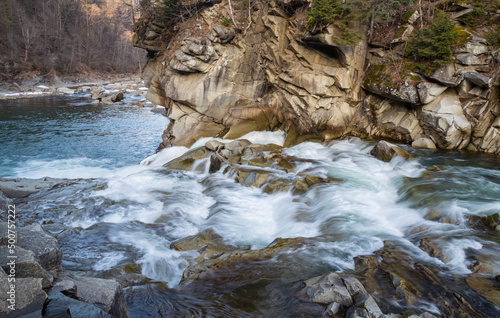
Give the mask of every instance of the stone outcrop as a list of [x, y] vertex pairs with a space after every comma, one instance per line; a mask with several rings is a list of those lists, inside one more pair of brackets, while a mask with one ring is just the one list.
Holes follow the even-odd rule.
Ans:
[[[154, 33], [161, 27], [152, 22], [148, 27], [147, 17], [141, 22], [142, 28], [136, 35], [135, 45], [157, 52], [165, 49], [168, 54], [151, 56], [143, 72], [145, 83], [149, 88], [147, 98], [158, 105], [165, 106], [171, 121], [164, 135], [160, 148], [175, 145], [189, 146], [199, 138], [208, 136], [233, 139], [255, 130], [285, 130], [294, 144], [303, 136], [325, 139], [333, 139], [348, 135], [382, 137], [426, 148], [463, 149], [499, 153], [500, 135], [495, 125], [498, 112], [498, 74], [490, 70], [494, 70], [486, 40], [468, 31], [465, 42], [455, 52], [456, 63], [445, 65], [431, 73], [417, 73], [402, 69], [400, 77], [395, 76], [393, 68], [402, 68], [393, 62], [402, 54], [400, 49], [372, 48], [365, 38], [354, 45], [346, 45], [338, 42], [340, 31], [332, 24], [315, 33], [307, 32], [293, 14], [293, 9], [283, 10], [290, 2], [271, 1], [266, 6], [259, 2], [253, 5], [252, 22], [248, 29], [239, 33], [233, 28], [220, 26], [219, 16], [231, 16], [225, 3], [217, 3], [203, 10], [201, 14], [208, 28], [196, 33], [185, 30], [174, 46], [168, 49]], [[402, 41], [415, 26], [419, 16], [414, 11], [406, 24], [400, 26], [402, 33], [395, 43]], [[292, 2], [297, 7], [308, 2], [299, 0]], [[468, 9], [457, 7], [455, 13]], [[364, 25], [353, 26], [363, 31]]]

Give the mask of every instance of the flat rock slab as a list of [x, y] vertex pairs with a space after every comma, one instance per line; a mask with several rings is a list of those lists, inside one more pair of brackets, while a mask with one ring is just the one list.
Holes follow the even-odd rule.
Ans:
[[67, 181], [66, 179], [48, 178], [33, 179], [23, 178], [10, 179], [0, 178], [0, 189], [7, 197], [12, 198], [23, 197], [37, 192], [43, 189], [51, 188], [57, 184]]
[[82, 277], [74, 275], [61, 275], [61, 279], [74, 282], [75, 286], [75, 298], [95, 306], [114, 317], [119, 318], [130, 318], [126, 307], [123, 290], [120, 284], [114, 280], [89, 277]]

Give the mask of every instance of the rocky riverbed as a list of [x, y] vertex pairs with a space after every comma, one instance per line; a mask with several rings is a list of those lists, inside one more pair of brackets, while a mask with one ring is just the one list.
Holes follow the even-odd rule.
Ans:
[[[352, 244], [345, 241], [346, 229], [339, 228], [341, 221], [334, 218], [321, 224], [321, 234], [274, 239], [270, 244], [254, 247], [228, 240], [227, 233], [222, 235], [216, 224], [196, 234], [175, 238], [168, 248], [176, 253], [190, 255], [178, 286], [159, 281], [147, 268], [149, 264], [136, 259], [89, 270], [77, 270], [79, 260], [71, 245], [86, 241], [87, 232], [110, 226], [104, 223], [84, 229], [72, 226], [51, 211], [46, 202], [38, 212], [26, 210], [26, 203], [47, 200], [49, 193], [65, 192], [75, 186], [75, 181], [54, 178], [37, 180], [0, 180], [1, 189], [12, 196], [30, 196], [14, 200], [24, 208], [18, 211], [16, 251], [16, 312], [10, 312], [3, 304], [0, 310], [10, 318], [29, 313], [34, 316], [58, 317], [69, 312], [72, 317], [139, 317], [146, 314], [157, 317], [214, 315], [220, 317], [267, 317], [270, 313], [283, 317], [494, 317], [500, 305], [498, 260], [489, 254], [498, 242], [499, 213], [483, 217], [472, 215], [461, 221], [432, 211], [419, 223], [407, 228], [406, 240], [385, 235], [381, 245], [371, 253], [358, 255], [345, 261], [354, 262], [354, 266], [333, 270], [318, 259], [311, 261], [296, 259], [304, 257], [303, 251], [321, 250], [323, 244]], [[228, 141], [210, 140], [167, 160], [161, 152], [142, 163], [149, 166], [163, 165], [166, 173], [190, 171], [201, 175], [205, 195], [214, 195], [228, 187], [221, 184], [221, 176], [227, 176], [243, 187], [238, 191], [244, 196], [242, 188], [257, 189], [270, 196], [290, 195], [298, 201], [310, 198], [311, 193], [346, 185], [342, 176], [320, 175], [310, 166], [321, 162], [321, 157], [312, 158], [293, 148], [288, 149], [276, 144], [258, 144], [245, 140]], [[480, 236], [485, 249], [468, 255], [471, 260], [465, 273], [451, 269], [455, 264], [447, 242], [464, 238], [437, 234], [435, 226], [461, 231], [459, 226], [466, 227], [470, 234]], [[400, 170], [413, 156], [397, 145], [382, 141], [364, 155], [370, 160], [380, 160], [382, 166], [393, 165]], [[436, 180], [450, 172], [444, 166], [432, 165], [423, 170], [421, 178], [405, 177], [407, 195], [422, 196], [413, 180]], [[2, 211], [2, 259], [7, 259], [8, 243], [6, 214], [13, 201], [2, 194], [0, 204]], [[284, 209], [280, 222], [287, 222], [290, 212], [303, 222], [312, 217], [309, 213]], [[209, 220], [215, 221], [224, 212], [223, 200], [213, 206]], [[164, 214], [149, 224], [166, 225], [174, 215]], [[156, 264], [156, 271], [170, 271], [164, 259]], [[20, 185], [31, 190], [25, 193], [16, 192]], [[0, 273], [7, 279], [9, 265], [3, 265], [5, 273]], [[161, 299], [168, 302], [170, 307], [163, 307]], [[208, 301], [206, 296], [223, 298]], [[231, 304], [230, 297], [236, 297], [237, 303]], [[335, 254], [336, 248], [331, 248], [329, 252]], [[333, 146], [344, 145], [335, 141]]]

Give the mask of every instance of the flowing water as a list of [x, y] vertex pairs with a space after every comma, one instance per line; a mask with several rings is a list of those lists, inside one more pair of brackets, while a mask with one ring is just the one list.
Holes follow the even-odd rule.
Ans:
[[[70, 179], [60, 185], [17, 200], [21, 220], [33, 219], [57, 236], [64, 253], [63, 267], [70, 270], [102, 272], [127, 263], [140, 264], [142, 274], [159, 283], [126, 287], [125, 292], [131, 317], [222, 316], [288, 317], [291, 299], [273, 290], [296, 285], [303, 280], [331, 270], [338, 271], [354, 268], [353, 257], [372, 253], [384, 246], [384, 241], [393, 241], [405, 247], [416, 259], [435, 264], [451, 275], [467, 275], [477, 254], [487, 259], [496, 275], [500, 275], [500, 258], [498, 236], [489, 236], [471, 227], [468, 221], [471, 216], [488, 216], [500, 210], [500, 158], [485, 155], [408, 149], [415, 157], [407, 162], [398, 157], [387, 163], [368, 155], [374, 144], [354, 138], [332, 142], [328, 145], [306, 142], [284, 150], [286, 155], [303, 159], [296, 170], [284, 177], [292, 178], [301, 172], [337, 181], [310, 188], [305, 194], [295, 195], [290, 192], [265, 193], [263, 189], [236, 184], [231, 174], [190, 171], [172, 171], [162, 165], [188, 151], [183, 147], [172, 147], [152, 156], [168, 120], [163, 116], [132, 106], [91, 106], [79, 97], [11, 101], [0, 104], [1, 142], [0, 176], [37, 178], [45, 176]], [[278, 238], [303, 238], [304, 244], [284, 249], [271, 258], [244, 264], [205, 284], [179, 285], [184, 271], [199, 254], [195, 251], [177, 251], [170, 248], [172, 242], [208, 229], [221, 235], [225, 242], [242, 249], [262, 249]], [[440, 237], [437, 243], [443, 251], [440, 258], [432, 258], [418, 247], [418, 242], [427, 237]], [[245, 137], [255, 143], [284, 143], [284, 133], [252, 133]], [[440, 165], [443, 171], [428, 171], [426, 167]], [[202, 145], [209, 139], [202, 139], [190, 148]]]

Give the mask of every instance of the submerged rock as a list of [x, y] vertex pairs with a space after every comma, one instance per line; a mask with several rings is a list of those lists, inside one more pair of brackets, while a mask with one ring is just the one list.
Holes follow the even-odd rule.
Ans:
[[370, 154], [374, 156], [378, 159], [387, 162], [391, 161], [395, 155], [401, 156], [407, 160], [411, 159], [413, 157], [409, 153], [398, 146], [385, 141], [379, 141], [376, 145], [371, 151]]

